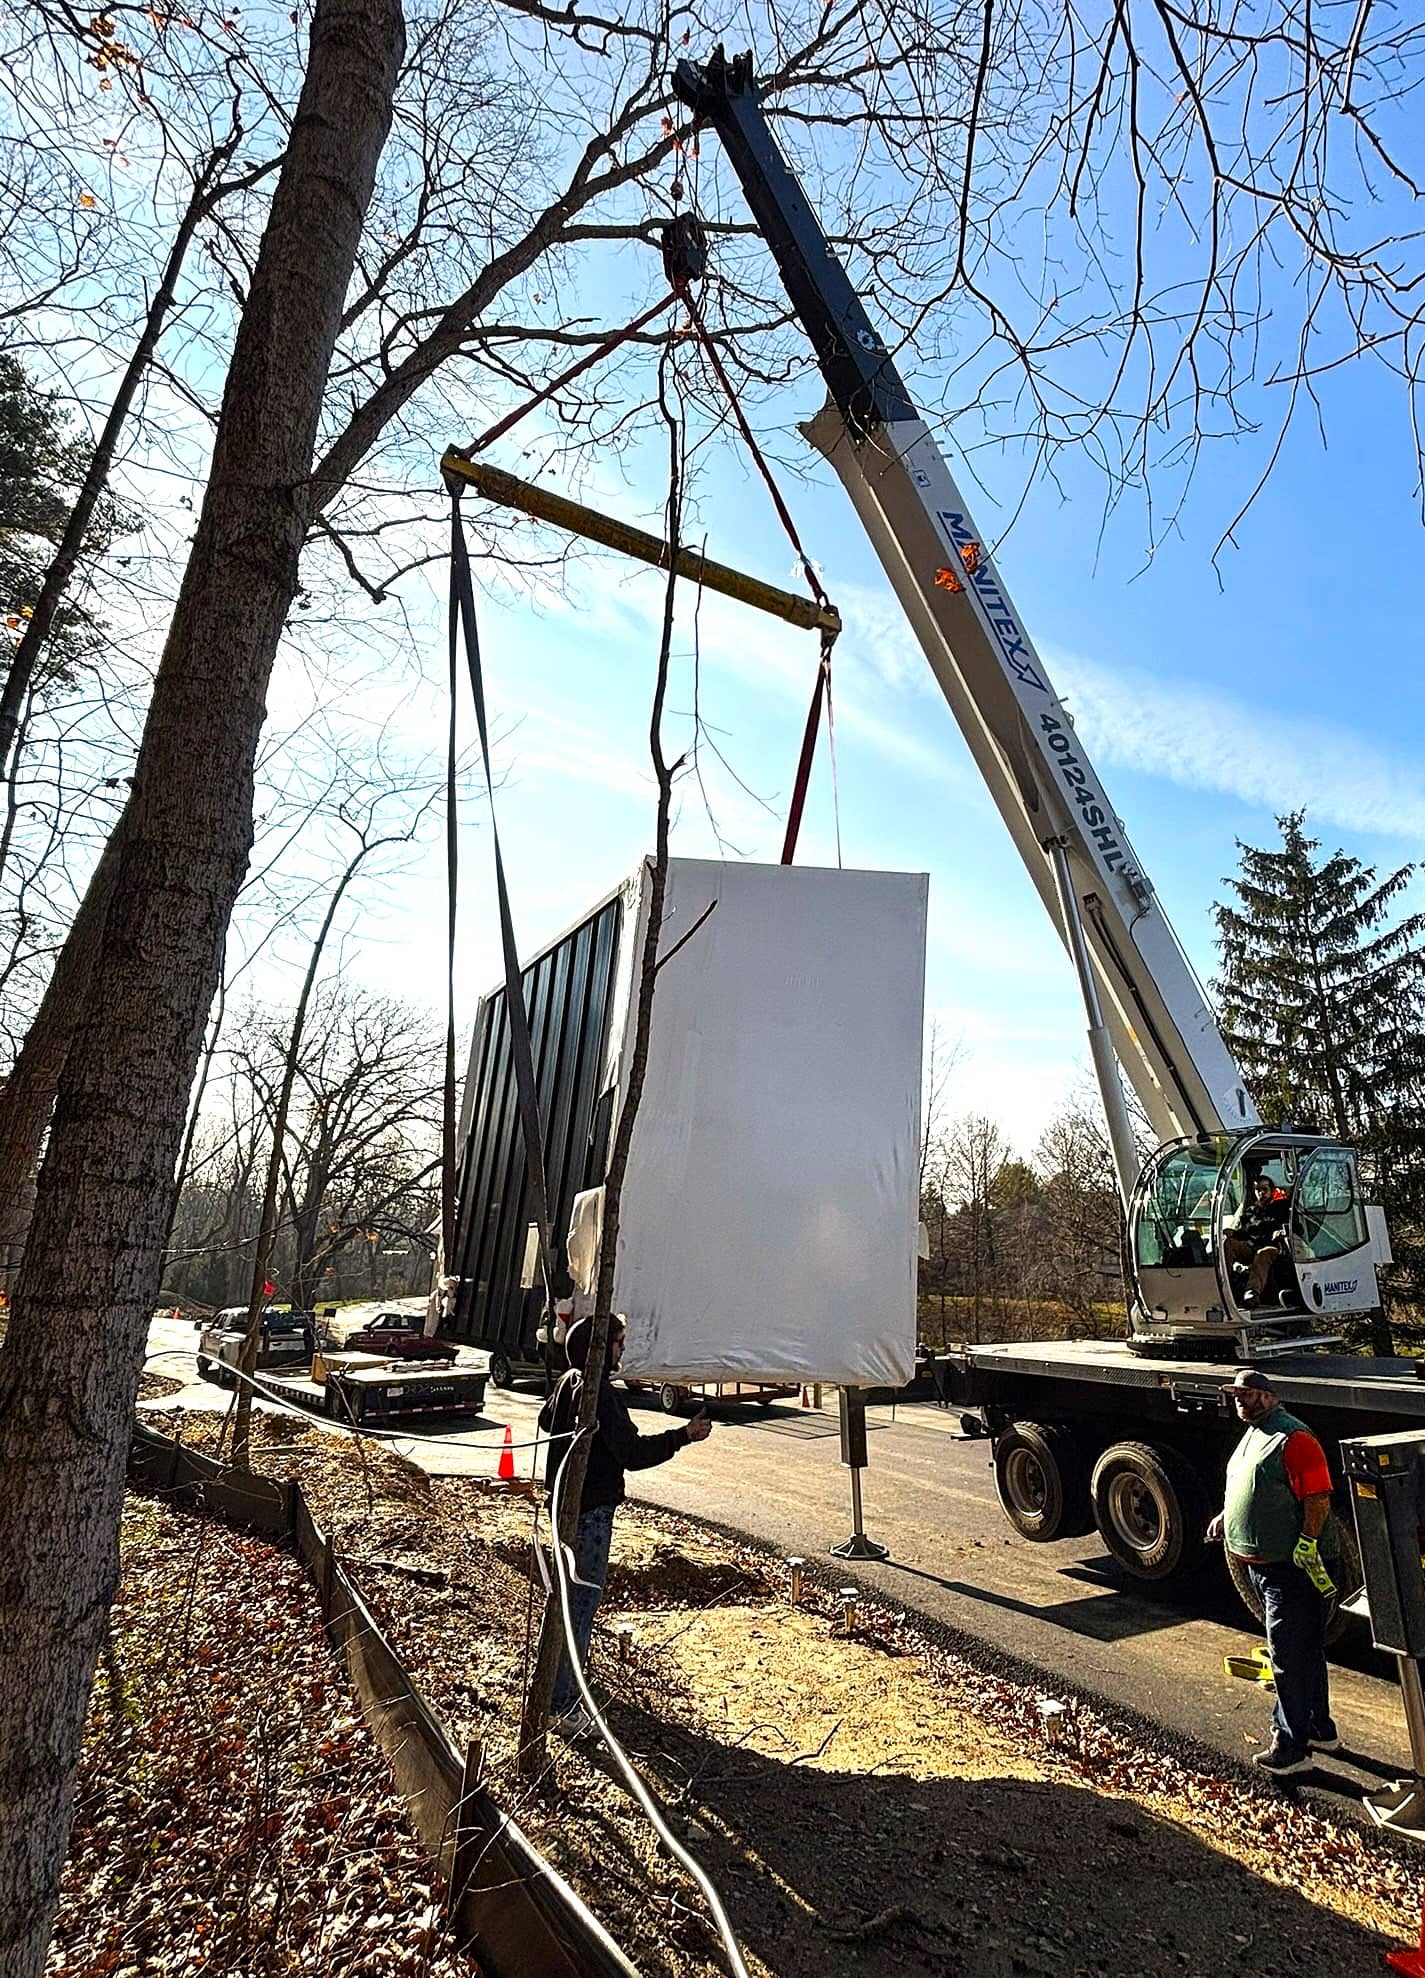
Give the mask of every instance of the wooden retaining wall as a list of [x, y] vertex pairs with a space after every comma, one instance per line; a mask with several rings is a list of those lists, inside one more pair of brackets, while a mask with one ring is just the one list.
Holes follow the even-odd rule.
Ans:
[[203, 1513], [267, 1536], [291, 1541], [319, 1593], [326, 1632], [343, 1660], [369, 1727], [388, 1758], [421, 1842], [448, 1882], [451, 1929], [488, 1978], [639, 1978], [635, 1969], [581, 1900], [479, 1784], [479, 1746], [462, 1754], [453, 1746], [312, 1516], [298, 1485], [254, 1476], [236, 1477], [221, 1464], [140, 1422], [134, 1428], [129, 1461], [129, 1479]]

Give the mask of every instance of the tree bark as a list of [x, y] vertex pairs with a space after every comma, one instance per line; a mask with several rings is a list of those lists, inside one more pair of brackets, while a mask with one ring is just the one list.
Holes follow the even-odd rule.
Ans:
[[25, 1237], [21, 1205], [53, 1108], [55, 1095], [90, 987], [95, 960], [101, 945], [124, 822], [121, 816], [106, 845], [58, 957], [43, 998], [0, 1096], [0, 1224], [12, 1246], [22, 1250]]
[[390, 117], [405, 33], [398, 0], [316, 0], [305, 80], [232, 356], [201, 517], [158, 674], [125, 822], [93, 984], [70, 1047], [0, 1368], [0, 1978], [41, 1978], [59, 1883], [90, 1683], [114, 1589], [125, 1458], [149, 1320], [157, 1291], [187, 1097], [219, 971], [225, 930], [251, 847], [254, 762], [271, 664], [297, 582], [299, 552], [311, 518], [311, 468], [322, 400], [342, 306]]

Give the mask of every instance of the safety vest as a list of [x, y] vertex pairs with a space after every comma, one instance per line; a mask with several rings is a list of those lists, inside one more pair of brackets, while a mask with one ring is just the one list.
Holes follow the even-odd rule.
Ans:
[[[1290, 1436], [1307, 1426], [1279, 1404], [1258, 1424], [1248, 1427], [1228, 1460], [1224, 1509], [1224, 1538], [1228, 1551], [1241, 1558], [1270, 1563], [1289, 1560], [1302, 1529], [1302, 1505], [1292, 1489], [1283, 1457]], [[1329, 1515], [1319, 1543], [1326, 1553], [1337, 1549]]]

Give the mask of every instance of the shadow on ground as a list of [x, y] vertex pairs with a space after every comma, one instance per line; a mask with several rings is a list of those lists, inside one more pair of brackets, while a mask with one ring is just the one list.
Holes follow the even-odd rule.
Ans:
[[[814, 1771], [711, 1742], [619, 1703], [611, 1719], [622, 1739], [672, 1785], [688, 1782], [680, 1826], [719, 1884], [744, 1945], [781, 1978], [825, 1978], [854, 1970], [860, 1978], [896, 1978], [916, 1970], [985, 1978], [1157, 1978], [1161, 1973], [1210, 1978], [1241, 1971], [1257, 1978], [1352, 1977], [1378, 1973], [1386, 1940], [1213, 1851], [1192, 1835], [1131, 1805], [1070, 1785], [1005, 1778], [933, 1780]], [[676, 1926], [687, 1948], [711, 1947], [702, 1918], [689, 1914]]]

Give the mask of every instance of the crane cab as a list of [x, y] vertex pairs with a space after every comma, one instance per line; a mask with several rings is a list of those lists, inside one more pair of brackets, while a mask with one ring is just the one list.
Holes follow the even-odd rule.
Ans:
[[1382, 1210], [1364, 1200], [1356, 1154], [1338, 1141], [1256, 1127], [1242, 1132], [1171, 1141], [1158, 1149], [1141, 1170], [1129, 1204], [1130, 1341], [1139, 1351], [1180, 1350], [1191, 1341], [1248, 1357], [1334, 1341], [1329, 1325], [1378, 1306], [1377, 1266], [1391, 1261]]

